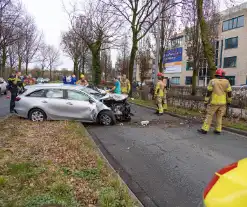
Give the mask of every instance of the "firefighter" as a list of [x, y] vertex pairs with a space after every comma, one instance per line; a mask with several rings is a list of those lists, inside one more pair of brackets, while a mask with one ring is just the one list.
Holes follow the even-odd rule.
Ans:
[[10, 113], [14, 113], [15, 101], [16, 98], [18, 94], [18, 92], [24, 88], [23, 83], [20, 77], [21, 76], [21, 72], [17, 72], [13, 73], [13, 74], [9, 76], [8, 81], [8, 89], [11, 93], [10, 108]]
[[130, 81], [127, 79], [125, 74], [123, 74], [121, 81], [121, 92], [124, 94], [129, 94], [130, 90]]
[[163, 104], [163, 110], [167, 110], [167, 106], [168, 108], [167, 103], [167, 78], [163, 77], [163, 82], [165, 87], [164, 88]]
[[[216, 70], [215, 77], [214, 79], [210, 80], [209, 84], [207, 88], [207, 94], [205, 98], [205, 104], [207, 107], [207, 114], [204, 122], [202, 128], [197, 131], [205, 135], [209, 131], [214, 114], [216, 114], [216, 127], [214, 131], [215, 134], [220, 134], [222, 130], [222, 119], [226, 111], [227, 105], [231, 103], [232, 97], [232, 89], [230, 84], [228, 80], [224, 78], [225, 74], [225, 73], [223, 69], [220, 68]], [[211, 99], [209, 106], [208, 104], [210, 99]]]
[[163, 81], [163, 74], [159, 72], [157, 75], [158, 79], [158, 81], [155, 87], [154, 96], [156, 100], [157, 107], [157, 111], [158, 115], [162, 115], [164, 110], [163, 111], [163, 106], [162, 106], [164, 94], [165, 85]]

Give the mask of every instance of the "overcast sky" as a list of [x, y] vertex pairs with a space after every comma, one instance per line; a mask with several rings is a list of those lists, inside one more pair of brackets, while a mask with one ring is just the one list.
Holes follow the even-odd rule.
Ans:
[[[26, 9], [30, 14], [34, 16], [39, 29], [43, 31], [45, 38], [47, 44], [51, 44], [59, 48], [60, 48], [61, 36], [61, 32], [67, 30], [69, 24], [65, 13], [62, 6], [62, 0], [22, 0]], [[62, 68], [68, 68], [72, 69], [73, 65], [72, 61], [67, 57], [64, 55], [60, 57], [63, 64], [59, 67]], [[221, 4], [221, 10], [225, 9], [226, 8], [224, 2], [230, 0], [220, 0]], [[113, 63], [115, 62], [116, 58], [116, 52], [112, 52], [112, 59]], [[63, 0], [64, 3], [67, 4], [71, 1], [69, 0]], [[238, 0], [238, 3], [242, 2], [242, 0]]]

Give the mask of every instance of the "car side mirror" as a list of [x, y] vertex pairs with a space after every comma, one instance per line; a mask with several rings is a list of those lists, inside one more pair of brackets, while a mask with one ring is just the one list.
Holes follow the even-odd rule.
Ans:
[[91, 99], [89, 99], [89, 103], [93, 104], [95, 102]]

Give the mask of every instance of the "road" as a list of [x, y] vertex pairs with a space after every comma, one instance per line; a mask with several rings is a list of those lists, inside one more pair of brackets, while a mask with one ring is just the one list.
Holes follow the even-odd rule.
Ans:
[[[150, 207], [154, 206], [163, 207], [197, 207], [202, 197], [202, 193], [205, 186], [211, 178], [214, 172], [226, 165], [227, 165], [247, 156], [246, 150], [247, 146], [247, 138], [226, 132], [224, 132], [221, 136], [210, 133], [207, 135], [199, 135], [196, 130], [201, 126], [167, 115], [160, 117], [155, 116], [152, 110], [136, 106], [132, 107], [134, 115], [135, 115], [130, 123], [108, 127], [96, 126], [88, 126], [88, 131], [100, 146], [100, 148], [116, 169], [125, 180], [129, 186], [145, 206]], [[142, 120], [150, 120], [150, 125], [146, 127], [139, 125]]]
[[1, 95], [0, 98], [0, 118], [5, 116], [9, 114], [9, 101], [11, 100], [7, 99], [6, 100], [6, 95]]

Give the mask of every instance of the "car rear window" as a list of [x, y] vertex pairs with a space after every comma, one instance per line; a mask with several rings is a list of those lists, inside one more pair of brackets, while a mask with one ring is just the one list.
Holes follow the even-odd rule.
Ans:
[[46, 91], [43, 89], [41, 90], [37, 90], [27, 95], [29, 97], [45, 97], [45, 95]]

